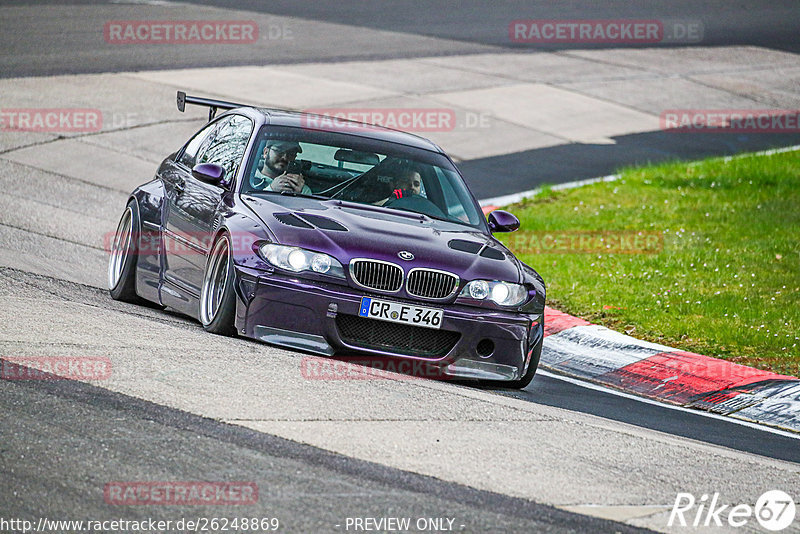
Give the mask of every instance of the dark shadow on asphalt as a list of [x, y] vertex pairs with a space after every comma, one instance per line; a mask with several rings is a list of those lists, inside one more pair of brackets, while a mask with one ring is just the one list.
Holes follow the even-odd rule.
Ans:
[[309, 380], [355, 380], [396, 379], [399, 373], [401, 380], [443, 380], [458, 386], [475, 388], [539, 404], [592, 415], [698, 441], [786, 461], [800, 463], [800, 435], [795, 439], [702, 414], [672, 409], [664, 405], [648, 403], [577, 385], [573, 383], [538, 374], [530, 385], [523, 390], [513, 390], [481, 385], [473, 381], [461, 380], [446, 376], [437, 367], [426, 367], [423, 362], [411, 362], [401, 359], [352, 354], [322, 358], [318, 356], [307, 356], [300, 361], [301, 374]]
[[700, 42], [652, 43], [636, 43], [635, 48], [675, 46], [729, 46], [744, 45], [759, 46], [795, 52], [799, 51], [797, 5], [795, 0], [772, 0], [767, 3], [757, 0], [745, 0], [732, 9], [728, 0], [714, 0], [703, 2], [684, 0], [665, 2], [658, 0], [641, 0], [637, 2], [620, 2], [602, 1], [590, 3], [573, 0], [554, 2], [546, 0], [487, 2], [483, 0], [469, 0], [455, 4], [448, 0], [434, 0], [422, 3], [411, 0], [385, 0], [378, 2], [341, 2], [337, 0], [316, 0], [312, 3], [292, 0], [192, 0], [191, 3], [302, 18], [386, 31], [407, 33], [497, 47], [518, 51], [596, 49], [625, 47], [630, 45], [615, 43], [570, 43], [558, 45], [514, 43], [509, 36], [509, 25], [515, 20], [535, 19], [582, 20], [606, 20], [629, 19], [662, 21], [666, 27], [673, 21], [681, 25], [700, 23], [702, 30]]
[[757, 134], [715, 133], [678, 133], [666, 131], [653, 131], [616, 137], [616, 144], [587, 144], [573, 143], [466, 161], [456, 163], [476, 198], [485, 199], [530, 190], [545, 184], [556, 184], [614, 174], [624, 167], [679, 160], [692, 160], [796, 145], [800, 144], [800, 133], [786, 134], [761, 133]]
[[539, 374], [524, 391], [495, 390], [500, 394], [539, 404], [592, 415], [698, 441], [781, 460], [800, 463], [800, 435], [795, 439], [728, 421], [680, 410], [671, 409], [665, 406], [638, 401]]
[[[0, 505], [19, 516], [61, 513], [142, 520], [156, 515], [149, 506], [128, 506], [119, 511], [102, 502], [103, 483], [113, 480], [251, 480], [264, 487], [248, 512], [263, 510], [247, 517], [261, 517], [266, 510], [280, 518], [282, 530], [312, 532], [329, 529], [348, 516], [379, 516], [382, 510], [402, 510], [410, 516], [431, 517], [440, 510], [466, 524], [466, 530], [561, 533], [584, 532], [651, 532], [645, 529], [574, 513], [522, 499], [482, 490], [349, 457], [268, 434], [210, 419], [80, 382], [49, 377], [53, 380], [0, 380], [0, 442], [4, 456], [0, 458], [0, 471], [9, 481], [0, 488]], [[161, 515], [194, 513], [174, 506], [160, 510]], [[202, 517], [210, 508], [196, 507]], [[31, 368], [25, 368], [24, 376], [32, 376]]]

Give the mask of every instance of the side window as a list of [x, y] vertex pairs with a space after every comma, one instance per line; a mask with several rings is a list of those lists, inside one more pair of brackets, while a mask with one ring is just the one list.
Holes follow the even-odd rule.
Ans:
[[184, 152], [178, 161], [190, 169], [198, 163], [196, 160], [202, 145], [207, 144], [206, 140], [212, 137], [209, 134], [220, 126], [220, 122], [225, 122], [228, 120], [226, 119], [208, 125], [197, 133], [186, 146]]
[[[454, 189], [450, 181], [440, 168], [434, 167], [437, 177], [439, 180], [446, 206], [446, 212], [451, 216], [466, 222], [469, 221], [464, 209], [464, 205], [458, 194]], [[473, 220], [469, 222], [474, 224]]]
[[447, 178], [439, 168], [435, 168], [437, 177], [439, 180], [448, 213], [452, 213], [453, 210], [461, 207], [461, 204], [456, 194], [453, 190]]
[[245, 116], [233, 115], [230, 119], [221, 121], [218, 128], [212, 132], [200, 146], [196, 158], [196, 163], [214, 163], [223, 167], [226, 172], [225, 176], [232, 177], [237, 173], [253, 129], [253, 122]]

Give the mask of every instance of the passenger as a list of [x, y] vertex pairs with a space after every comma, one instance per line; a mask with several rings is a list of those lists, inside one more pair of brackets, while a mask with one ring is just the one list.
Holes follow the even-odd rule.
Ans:
[[257, 190], [281, 192], [285, 191], [311, 195], [312, 191], [305, 183], [304, 175], [297, 173], [287, 173], [289, 165], [296, 160], [297, 154], [303, 152], [298, 142], [291, 141], [269, 140], [265, 146], [263, 154], [263, 162], [261, 168], [257, 169], [250, 181], [251, 188]]

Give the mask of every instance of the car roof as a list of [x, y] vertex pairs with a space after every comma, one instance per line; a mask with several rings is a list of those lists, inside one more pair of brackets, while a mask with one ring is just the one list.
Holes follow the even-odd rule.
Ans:
[[[384, 127], [335, 117], [337, 124], [344, 122], [356, 126], [367, 126], [363, 128], [352, 128], [332, 127], [330, 130], [366, 138], [400, 144], [444, 154], [443, 150], [437, 145], [428, 139], [409, 133]], [[254, 110], [264, 117], [265, 124], [302, 128], [307, 128], [312, 119], [331, 119], [331, 117], [317, 114], [266, 108], [254, 108], [247, 108]], [[329, 129], [321, 126], [319, 129], [324, 130]]]

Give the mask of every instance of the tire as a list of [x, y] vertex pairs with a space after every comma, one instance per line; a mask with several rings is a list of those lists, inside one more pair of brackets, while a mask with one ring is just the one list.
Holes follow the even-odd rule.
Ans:
[[540, 360], [543, 343], [543, 338], [534, 348], [528, 368], [524, 376], [519, 379], [511, 381], [487, 380], [483, 380], [479, 382], [480, 387], [500, 388], [509, 389], [523, 389], [528, 386], [533, 379], [538, 368]]
[[235, 278], [229, 237], [227, 233], [222, 233], [216, 239], [207, 260], [202, 285], [200, 301], [200, 319], [206, 331], [219, 335], [232, 336], [236, 335], [236, 329], [234, 324], [235, 308]]
[[512, 389], [522, 389], [528, 386], [533, 379], [538, 368], [543, 344], [543, 339], [534, 347], [532, 356], [527, 371], [524, 376], [517, 380], [505, 383], [504, 387]]
[[114, 240], [111, 244], [108, 268], [108, 286], [111, 297], [116, 300], [134, 303], [142, 302], [136, 293], [136, 267], [138, 251], [139, 220], [138, 207], [132, 199], [127, 205], [118, 225]]

